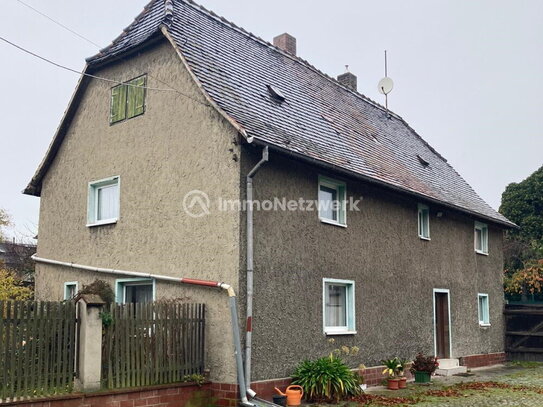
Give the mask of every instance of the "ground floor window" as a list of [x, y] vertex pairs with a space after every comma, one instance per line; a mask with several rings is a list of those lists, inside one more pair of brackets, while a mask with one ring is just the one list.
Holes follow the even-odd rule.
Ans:
[[356, 333], [355, 320], [355, 298], [354, 294], [355, 288], [355, 283], [351, 280], [327, 279], [323, 279], [323, 318], [324, 332], [329, 335], [338, 334], [343, 334]]
[[479, 319], [479, 323], [481, 326], [485, 326], [490, 325], [489, 314], [489, 307], [488, 294], [483, 294], [479, 293], [478, 296], [478, 307]]
[[76, 295], [78, 291], [78, 282], [65, 282], [64, 285], [64, 300], [69, 300], [73, 299]]
[[154, 279], [139, 278], [135, 279], [120, 279], [116, 280], [116, 302], [125, 304], [146, 303], [151, 302], [155, 300], [155, 283]]

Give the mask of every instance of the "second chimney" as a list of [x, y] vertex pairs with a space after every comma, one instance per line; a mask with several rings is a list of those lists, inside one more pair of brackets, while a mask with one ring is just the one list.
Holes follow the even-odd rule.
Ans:
[[273, 45], [283, 50], [288, 53], [293, 54], [291, 55], [296, 55], [296, 38], [287, 33], [285, 33], [278, 36], [274, 37], [273, 41]]
[[357, 91], [357, 77], [353, 74], [351, 72], [347, 72], [343, 74], [342, 74], [337, 77], [338, 82], [339, 82], [343, 85], [351, 90], [356, 91]]

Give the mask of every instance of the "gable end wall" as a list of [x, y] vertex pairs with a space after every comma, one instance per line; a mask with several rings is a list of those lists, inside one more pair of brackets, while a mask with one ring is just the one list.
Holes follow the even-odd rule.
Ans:
[[[214, 203], [218, 197], [236, 199], [239, 193], [238, 133], [211, 107], [197, 102], [207, 103], [170, 44], [165, 41], [121, 62], [100, 69], [96, 75], [123, 81], [148, 73], [147, 87], [168, 88], [159, 78], [192, 98], [173, 92], [147, 90], [145, 114], [113, 125], [109, 125], [110, 83], [92, 80], [81, 96], [79, 107], [68, 127], [66, 136], [43, 182], [41, 196], [38, 256], [51, 259], [95, 266], [176, 276], [225, 281], [237, 288], [239, 264], [239, 214], [213, 212], [208, 216], [193, 219], [183, 211], [183, 198], [190, 190], [203, 190]], [[211, 380], [235, 383], [235, 370], [227, 295], [221, 290], [182, 286], [157, 282], [156, 299], [177, 298], [207, 304], [207, 366], [211, 371]], [[88, 182], [116, 175], [121, 176], [120, 217], [118, 224], [86, 228]], [[46, 265], [37, 264], [36, 291], [39, 300], [62, 300], [63, 282], [78, 281], [80, 287], [98, 278], [114, 283], [116, 277]]]

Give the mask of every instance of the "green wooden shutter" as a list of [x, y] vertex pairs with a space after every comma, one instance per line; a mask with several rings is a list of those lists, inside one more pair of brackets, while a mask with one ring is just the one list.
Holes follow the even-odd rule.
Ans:
[[124, 120], [126, 117], [126, 99], [127, 85], [119, 85], [112, 88], [111, 95], [110, 121], [110, 123], [113, 123]]
[[146, 77], [145, 75], [134, 79], [127, 84], [129, 84], [127, 92], [128, 92], [127, 109], [127, 118], [131, 118], [140, 115], [144, 113], [145, 95]]

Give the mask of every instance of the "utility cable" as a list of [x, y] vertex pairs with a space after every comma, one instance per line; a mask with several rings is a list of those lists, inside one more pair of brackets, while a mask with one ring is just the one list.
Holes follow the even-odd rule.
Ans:
[[[1, 39], [19, 49], [58, 67], [64, 69], [80, 74], [109, 82], [144, 88], [149, 90], [166, 91], [174, 91], [187, 98], [205, 106], [210, 106], [208, 103], [200, 101], [180, 91], [168, 83], [148, 73], [147, 75], [169, 87], [171, 89], [165, 89], [146, 87], [134, 85], [122, 82], [100, 77], [94, 75], [83, 73], [61, 65], [47, 59], [31, 52], [3, 38]], [[91, 44], [100, 50], [101, 46], [95, 42], [41, 11], [21, 0], [16, 0], [16, 1], [47, 19], [81, 39]], [[121, 56], [113, 56], [114, 59], [120, 61], [125, 61]]]
[[0, 36], [0, 40], [1, 40], [14, 47], [30, 55], [42, 60], [59, 68], [67, 70], [71, 72], [107, 82], [142, 88], [150, 90], [162, 91], [177, 92], [175, 89], [170, 89], [158, 88], [136, 85], [107, 78], [102, 77], [79, 71], [65, 66], [39, 55], [20, 46]]

